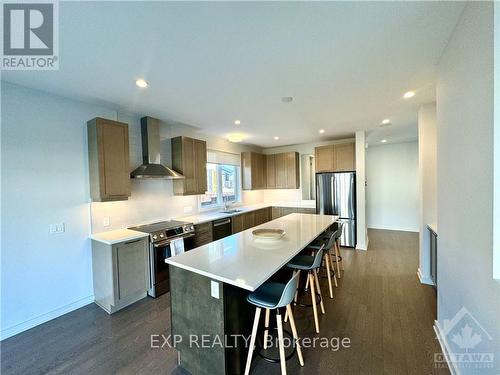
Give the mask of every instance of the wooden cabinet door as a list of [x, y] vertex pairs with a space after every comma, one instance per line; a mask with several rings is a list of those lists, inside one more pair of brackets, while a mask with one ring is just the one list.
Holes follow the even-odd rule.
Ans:
[[299, 164], [299, 154], [296, 152], [287, 152], [286, 155], [286, 187], [289, 189], [297, 189], [300, 187]]
[[251, 228], [255, 226], [255, 213], [253, 212], [249, 212], [242, 215], [243, 217], [244, 230]]
[[276, 188], [286, 188], [287, 186], [287, 170], [286, 155], [285, 153], [281, 153], [279, 154], [275, 154], [276, 184]]
[[101, 118], [95, 118], [87, 122], [88, 142], [89, 172], [90, 193], [92, 200], [97, 201], [126, 200], [131, 194], [130, 172], [128, 124]]
[[276, 219], [282, 216], [281, 213], [281, 208], [279, 207], [272, 207], [271, 215], [272, 220]]
[[117, 294], [115, 293], [116, 298], [121, 301], [134, 296], [135, 294], [143, 292], [148, 289], [148, 279], [147, 266], [148, 262], [147, 255], [147, 246], [145, 240], [141, 239], [119, 244], [115, 248], [115, 265]]
[[244, 222], [243, 217], [244, 219], [244, 214], [239, 214], [241, 215], [236, 215], [231, 218], [232, 224], [232, 232], [233, 234], [238, 233], [244, 230]]
[[191, 138], [186, 137], [182, 137], [182, 169], [181, 173], [184, 175], [185, 179], [183, 180], [184, 188], [184, 195], [197, 194], [197, 184], [195, 172], [195, 140]]
[[255, 211], [255, 226], [262, 224], [268, 221], [268, 217], [267, 219], [268, 214], [268, 210], [269, 209], [265, 208], [263, 209], [262, 209]]
[[276, 188], [275, 157], [274, 153], [271, 155], [266, 155], [266, 187], [270, 189], [272, 189]]
[[206, 142], [201, 140], [194, 140], [194, 151], [195, 157], [194, 162], [196, 186], [196, 190], [197, 194], [205, 194], [207, 190], [207, 171], [206, 167], [207, 159], [207, 151]]
[[124, 124], [112, 122], [102, 122], [100, 127], [101, 135], [101, 144], [104, 180], [104, 193], [106, 197], [111, 198], [114, 196], [130, 196], [131, 189], [130, 184], [128, 126]]
[[325, 146], [315, 147], [315, 167], [317, 173], [324, 172], [333, 172], [335, 167], [334, 162], [334, 149], [333, 145], [329, 145]]
[[355, 143], [346, 143], [344, 144], [338, 144], [334, 145], [334, 171], [336, 172], [351, 171], [355, 171], [356, 167], [355, 166]]

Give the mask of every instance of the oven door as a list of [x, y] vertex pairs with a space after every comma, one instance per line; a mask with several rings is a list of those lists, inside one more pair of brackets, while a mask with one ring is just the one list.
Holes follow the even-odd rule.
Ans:
[[164, 261], [169, 257], [177, 255], [184, 252], [184, 238], [175, 238], [177, 239], [167, 240], [151, 245], [150, 263], [151, 267], [150, 288], [148, 292], [149, 295], [155, 298], [169, 291], [170, 290], [169, 279], [169, 265]]

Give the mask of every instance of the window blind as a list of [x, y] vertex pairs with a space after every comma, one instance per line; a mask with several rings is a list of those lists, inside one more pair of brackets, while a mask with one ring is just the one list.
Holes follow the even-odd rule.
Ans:
[[229, 165], [240, 166], [241, 162], [241, 158], [240, 154], [231, 153], [215, 150], [207, 150], [207, 163], [222, 164]]

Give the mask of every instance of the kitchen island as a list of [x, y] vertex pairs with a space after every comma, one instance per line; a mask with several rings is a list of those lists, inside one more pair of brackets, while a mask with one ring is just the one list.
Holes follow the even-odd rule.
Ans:
[[[320, 234], [337, 220], [337, 216], [294, 213], [213, 242], [166, 260], [170, 267], [172, 340], [179, 353], [179, 365], [194, 374], [234, 374], [243, 373], [247, 349], [245, 338], [250, 336], [254, 307], [246, 301], [246, 296], [282, 270], [286, 263], [299, 253]], [[281, 239], [276, 241], [256, 240], [251, 232], [256, 228], [284, 229], [286, 235]]]

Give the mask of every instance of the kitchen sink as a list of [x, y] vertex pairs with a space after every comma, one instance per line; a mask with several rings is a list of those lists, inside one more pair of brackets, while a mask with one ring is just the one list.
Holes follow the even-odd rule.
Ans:
[[229, 209], [220, 211], [222, 213], [235, 213], [243, 211], [244, 210], [238, 209]]

